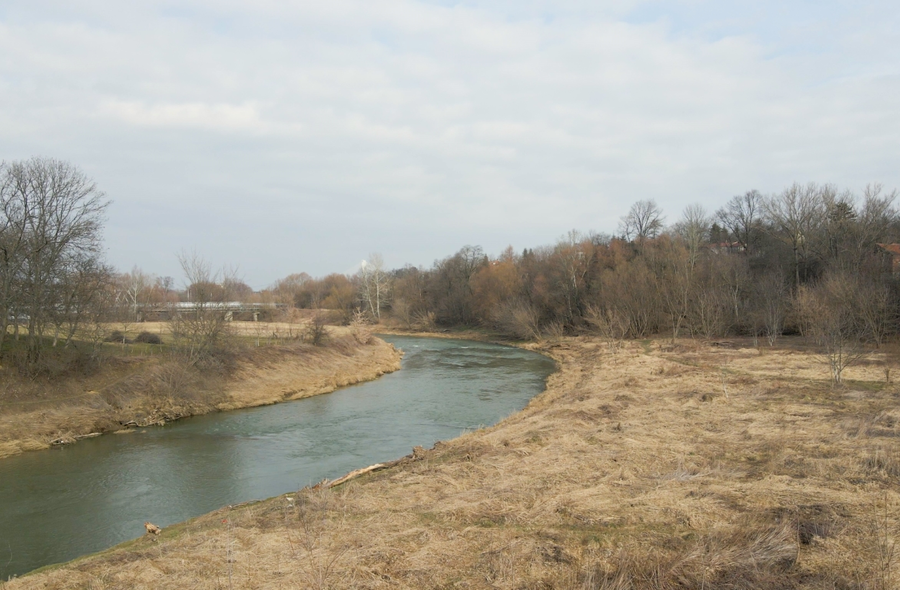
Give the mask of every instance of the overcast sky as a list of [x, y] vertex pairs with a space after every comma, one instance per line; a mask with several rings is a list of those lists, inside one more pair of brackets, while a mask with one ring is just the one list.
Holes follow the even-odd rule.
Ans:
[[124, 271], [136, 265], [148, 272], [182, 279], [175, 254], [193, 249], [216, 265], [233, 265], [250, 285], [259, 289], [292, 272], [351, 272], [371, 253], [381, 253], [387, 266], [429, 265], [468, 244], [481, 245], [488, 253], [551, 244], [570, 229], [612, 233], [633, 201], [654, 198], [673, 223], [692, 202], [714, 211], [733, 195], [753, 189], [772, 194], [795, 181], [829, 182], [860, 192], [869, 181], [900, 188], [900, 9], [895, 1], [793, 2], [510, 0], [485, 1], [341, 0], [187, 0], [124, 2], [120, 0], [3, 0], [0, 4], [0, 160], [19, 160], [38, 155], [68, 160], [90, 175], [112, 201], [105, 230], [109, 261]]

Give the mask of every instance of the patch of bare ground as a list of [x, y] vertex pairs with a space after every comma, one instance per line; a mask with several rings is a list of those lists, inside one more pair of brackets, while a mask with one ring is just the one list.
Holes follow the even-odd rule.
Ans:
[[900, 529], [900, 397], [895, 386], [878, 381], [877, 366], [859, 367], [853, 378], [859, 386], [833, 391], [827, 384], [827, 368], [810, 352], [716, 347], [694, 342], [625, 344], [614, 354], [600, 341], [580, 338], [563, 341], [546, 350], [560, 362], [545, 391], [520, 412], [496, 426], [415, 453], [393, 465], [330, 488], [324, 485], [253, 504], [227, 508], [109, 551], [9, 582], [4, 590], [32, 588], [507, 588], [511, 589], [830, 588], [888, 590], [900, 584], [900, 557], [894, 549]]
[[229, 368], [192, 366], [168, 355], [111, 356], [104, 361], [102, 369], [93, 375], [50, 382], [4, 375], [4, 385], [0, 397], [0, 458], [26, 451], [43, 449], [55, 444], [68, 444], [88, 436], [156, 425], [188, 416], [269, 404], [330, 392], [340, 387], [373, 379], [400, 368], [400, 352], [378, 338], [362, 344], [338, 328], [330, 328], [333, 336], [327, 346], [317, 347], [288, 338], [276, 331], [285, 327], [265, 324], [264, 346], [241, 346], [228, 355]]

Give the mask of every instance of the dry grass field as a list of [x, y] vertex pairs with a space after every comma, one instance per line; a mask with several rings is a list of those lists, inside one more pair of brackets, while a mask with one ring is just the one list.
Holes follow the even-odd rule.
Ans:
[[889, 590], [900, 585], [900, 466], [900, 393], [884, 377], [897, 356], [884, 352], [871, 355], [867, 363], [847, 370], [845, 388], [831, 389], [826, 365], [812, 352], [790, 347], [767, 349], [713, 346], [696, 342], [631, 342], [613, 352], [598, 339], [567, 339], [544, 350], [560, 362], [545, 391], [524, 410], [493, 427], [416, 452], [390, 466], [330, 488], [324, 485], [261, 502], [226, 508], [94, 556], [11, 581], [2, 590], [82, 588], [473, 588], [535, 589], [792, 588]]
[[[330, 345], [315, 347], [295, 340], [298, 324], [235, 323], [233, 330], [237, 346], [229, 358], [229, 370], [211, 370], [187, 365], [155, 345], [111, 344], [101, 368], [92, 374], [49, 381], [19, 377], [9, 367], [0, 368], [4, 384], [0, 390], [0, 458], [25, 451], [44, 449], [54, 443], [71, 443], [84, 436], [158, 424], [188, 416], [275, 403], [329, 392], [343, 386], [374, 379], [400, 367], [400, 352], [377, 338], [361, 345], [345, 328], [329, 327]], [[133, 337], [140, 331], [148, 331], [169, 340], [167, 323], [133, 324], [126, 336]]]

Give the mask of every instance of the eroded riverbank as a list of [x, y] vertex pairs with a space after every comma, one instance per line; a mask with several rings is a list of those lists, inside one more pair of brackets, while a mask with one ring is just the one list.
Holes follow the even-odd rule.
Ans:
[[69, 444], [86, 437], [161, 424], [186, 417], [276, 403], [330, 392], [344, 386], [371, 380], [400, 368], [401, 354], [391, 345], [375, 337], [365, 345], [346, 337], [326, 348], [300, 345], [271, 346], [252, 350], [240, 358], [226, 377], [189, 371], [176, 364], [162, 364], [158, 358], [116, 360], [118, 366], [99, 375], [59, 385], [65, 390], [56, 398], [29, 400], [9, 399], [0, 406], [0, 459], [27, 451], [46, 449], [55, 444]]
[[900, 455], [895, 443], [900, 433], [897, 386], [884, 382], [884, 366], [894, 361], [888, 353], [873, 354], [866, 365], [847, 369], [848, 388], [832, 390], [826, 368], [817, 356], [803, 350], [712, 347], [701, 343], [628, 343], [614, 350], [599, 340], [570, 339], [547, 350], [560, 364], [544, 392], [519, 413], [492, 427], [440, 444], [390, 467], [331, 489], [310, 488], [262, 502], [226, 508], [115, 549], [8, 583], [9, 588], [217, 587], [476, 588], [628, 588], [695, 587], [894, 588], [898, 580], [897, 560], [886, 559], [900, 533], [898, 520]]
[[135, 435], [98, 437], [51, 452], [31, 453], [0, 461], [0, 579], [103, 549], [141, 535], [148, 520], [164, 528], [223, 506], [276, 496], [390, 458], [403, 456], [414, 446], [429, 446], [485, 424], [492, 424], [518, 410], [542, 390], [554, 363], [544, 356], [512, 348], [480, 343], [420, 338], [389, 337], [404, 353], [403, 370], [363, 384], [293, 402], [192, 417], [160, 428], [145, 428]]

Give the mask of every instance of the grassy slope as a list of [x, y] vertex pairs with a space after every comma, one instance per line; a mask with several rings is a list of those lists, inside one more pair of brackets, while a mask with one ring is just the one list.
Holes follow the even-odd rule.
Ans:
[[5, 588], [282, 588], [717, 588], [721, 587], [896, 588], [900, 556], [889, 553], [900, 527], [900, 411], [896, 386], [884, 384], [884, 369], [876, 363], [849, 370], [850, 386], [835, 392], [827, 384], [827, 369], [815, 356], [796, 350], [719, 349], [693, 343], [672, 347], [653, 342], [630, 343], [613, 355], [600, 341], [577, 338], [546, 350], [560, 361], [560, 371], [549, 379], [548, 389], [521, 412], [497, 426], [462, 437], [335, 488], [308, 489], [262, 502], [224, 509], [107, 552], [11, 582]]
[[144, 426], [192, 415], [268, 404], [329, 392], [346, 385], [373, 379], [400, 367], [400, 355], [393, 347], [376, 338], [370, 345], [360, 345], [348, 335], [337, 334], [331, 346], [319, 348], [295, 342], [285, 345], [254, 348], [250, 345], [236, 354], [235, 370], [222, 373], [188, 369], [165, 355], [120, 356], [109, 359], [103, 369], [95, 375], [42, 384], [8, 376], [0, 401], [0, 458], [25, 451], [47, 448], [55, 440], [73, 441], [90, 433], [117, 431], [127, 424]]

